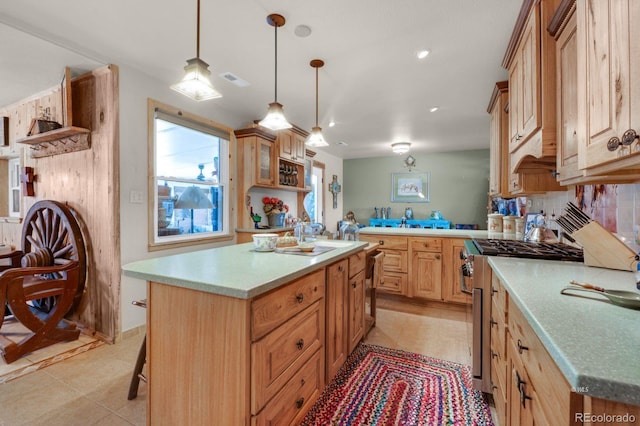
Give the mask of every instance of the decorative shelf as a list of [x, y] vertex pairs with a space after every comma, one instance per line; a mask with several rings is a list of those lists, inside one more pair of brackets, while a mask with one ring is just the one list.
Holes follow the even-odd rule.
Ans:
[[31, 152], [31, 157], [36, 158], [48, 156], [83, 150], [90, 149], [90, 139], [91, 131], [85, 128], [70, 126], [26, 137], [15, 142], [29, 145]]

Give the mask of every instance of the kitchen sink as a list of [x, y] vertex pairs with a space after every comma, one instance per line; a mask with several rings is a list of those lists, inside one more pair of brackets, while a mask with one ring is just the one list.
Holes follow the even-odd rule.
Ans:
[[349, 247], [359, 242], [355, 241], [332, 240], [319, 239], [314, 242], [318, 246], [328, 247], [341, 248]]

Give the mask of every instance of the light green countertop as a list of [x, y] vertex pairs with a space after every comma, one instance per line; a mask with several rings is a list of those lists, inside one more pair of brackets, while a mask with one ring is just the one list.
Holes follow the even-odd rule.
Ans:
[[572, 280], [585, 282], [609, 289], [636, 291], [634, 273], [586, 266], [582, 263], [494, 257], [488, 258], [491, 267], [504, 284], [512, 300], [523, 313], [547, 350], [564, 375], [570, 385], [576, 392], [596, 397], [640, 406], [640, 311], [628, 309], [611, 304], [606, 298], [595, 294], [579, 292], [574, 293], [585, 297], [563, 295], [559, 292]]
[[[450, 237], [455, 238], [491, 238], [504, 239], [502, 238], [513, 239], [517, 238], [515, 234], [507, 234], [491, 232], [491, 233], [486, 230], [469, 230], [447, 229], [434, 229], [412, 228], [371, 227], [365, 227], [360, 229], [360, 234], [377, 235], [395, 235], [418, 236]], [[519, 240], [523, 237], [519, 235]]]
[[254, 252], [252, 243], [239, 244], [132, 262], [123, 266], [123, 275], [200, 291], [244, 299], [249, 299], [261, 294], [332, 263], [342, 258], [362, 250], [368, 246], [367, 242], [328, 241], [318, 245], [333, 246], [333, 250], [314, 256], [310, 256], [269, 252]]

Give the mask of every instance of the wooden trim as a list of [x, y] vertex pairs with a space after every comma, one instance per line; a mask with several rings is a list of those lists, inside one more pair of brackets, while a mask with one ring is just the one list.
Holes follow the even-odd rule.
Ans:
[[305, 138], [309, 136], [309, 133], [301, 128], [295, 125], [292, 125], [292, 127], [290, 130], [294, 133], [304, 137]]
[[266, 131], [263, 127], [249, 127], [242, 129], [234, 130], [234, 133], [237, 138], [247, 137], [254, 136], [258, 136], [262, 138], [270, 141], [275, 142], [277, 137], [276, 135]]
[[541, 0], [524, 0], [513, 30], [505, 55], [502, 62], [502, 66], [506, 69], [508, 69], [515, 55], [520, 38], [529, 14], [535, 4], [539, 3]]
[[500, 81], [495, 84], [493, 92], [491, 96], [489, 104], [487, 110], [488, 113], [492, 113], [491, 112], [499, 98], [501, 94], [508, 92], [508, 81]]
[[576, 9], [576, 0], [561, 0], [560, 4], [554, 13], [548, 25], [547, 30], [552, 37], [556, 40], [559, 35], [567, 24], [568, 19]]

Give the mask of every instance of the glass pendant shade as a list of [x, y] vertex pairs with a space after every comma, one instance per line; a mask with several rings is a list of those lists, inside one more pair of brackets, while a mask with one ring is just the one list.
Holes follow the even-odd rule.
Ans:
[[306, 145], [310, 147], [324, 147], [329, 145], [324, 138], [322, 134], [321, 128], [317, 126], [314, 126], [305, 142]]
[[223, 97], [220, 93], [215, 90], [209, 78], [210, 74], [207, 63], [196, 57], [188, 60], [185, 68], [185, 75], [181, 81], [171, 86], [172, 89], [197, 101], [200, 101]]
[[284, 115], [283, 106], [277, 102], [269, 103], [267, 114], [264, 119], [259, 122], [259, 125], [275, 131], [280, 130], [292, 128], [292, 124], [288, 122]]

